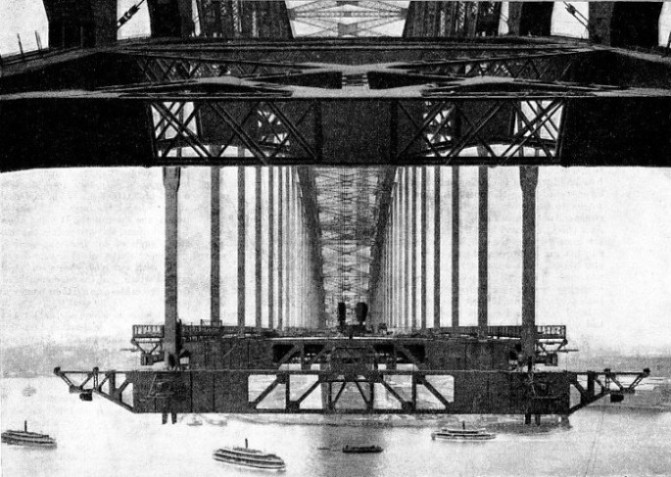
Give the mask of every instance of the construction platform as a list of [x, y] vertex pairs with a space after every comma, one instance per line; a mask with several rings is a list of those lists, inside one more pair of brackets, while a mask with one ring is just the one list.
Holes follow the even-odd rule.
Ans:
[[[536, 363], [547, 363], [546, 371], [527, 370], [521, 361], [520, 326], [489, 327], [492, 334], [483, 339], [477, 337], [477, 327], [446, 328], [421, 332], [403, 333], [390, 331], [352, 336], [326, 330], [307, 333], [301, 330], [276, 331], [220, 326], [184, 325], [182, 329], [181, 365], [176, 370], [101, 371], [97, 369], [87, 372], [54, 370], [84, 401], [97, 394], [135, 413], [263, 413], [442, 414], [551, 414], [568, 415], [609, 394], [614, 402], [633, 390], [649, 372], [615, 373], [610, 371], [582, 373], [550, 370], [566, 343], [564, 326], [538, 326], [537, 333]], [[140, 350], [146, 364], [162, 361], [163, 326], [135, 325], [133, 342]]]

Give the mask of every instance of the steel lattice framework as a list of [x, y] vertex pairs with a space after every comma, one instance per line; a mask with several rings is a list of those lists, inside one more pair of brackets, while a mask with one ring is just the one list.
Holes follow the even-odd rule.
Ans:
[[369, 302], [369, 287], [372, 256], [371, 252], [374, 241], [378, 215], [380, 196], [387, 191], [381, 187], [380, 181], [381, 177], [379, 168], [367, 168], [363, 170], [342, 168], [340, 169], [315, 169], [315, 178], [322, 236], [322, 255], [324, 262], [324, 285], [327, 296], [332, 298], [327, 303], [327, 314], [332, 317], [336, 316], [338, 302], [344, 302], [353, 308], [357, 301]]
[[[501, 99], [485, 102], [475, 113], [460, 101], [431, 100], [464, 87], [463, 80], [476, 77], [503, 77], [551, 81], [568, 77], [576, 53], [552, 52], [525, 56], [508, 54], [480, 60], [453, 60], [392, 65], [387, 69], [364, 65], [357, 70], [364, 72], [367, 80], [351, 87], [353, 72], [338, 71], [336, 65], [318, 67], [307, 63], [223, 61], [205, 57], [189, 59], [169, 54], [138, 58], [138, 64], [148, 81], [156, 86], [152, 95], [169, 95], [184, 89], [186, 81], [224, 79], [218, 83], [192, 83], [192, 91], [216, 87], [221, 95], [232, 79], [249, 80], [248, 92], [267, 99], [240, 103], [235, 109], [223, 101], [176, 101], [152, 102], [156, 150], [161, 158], [185, 157], [218, 159], [248, 157], [266, 162], [289, 156], [311, 162], [319, 161], [318, 147], [312, 140], [318, 136], [304, 133], [318, 127], [317, 102], [280, 101], [293, 95], [287, 90], [272, 87], [273, 80], [281, 79], [284, 84], [298, 83], [315, 74], [329, 75], [343, 82], [341, 88], [393, 87], [399, 77], [406, 81], [418, 82], [439, 78], [443, 81], [422, 92], [423, 100], [397, 101], [393, 109], [399, 128], [410, 129], [416, 132], [397, 144], [392, 162], [411, 155], [451, 160], [484, 154], [500, 160], [527, 155], [551, 159], [556, 156], [564, 102], [560, 99], [520, 102]], [[388, 203], [393, 181], [386, 180], [381, 168], [353, 169], [315, 169], [313, 176], [321, 236], [320, 243], [327, 316], [335, 317], [338, 302], [345, 302], [351, 309], [357, 301], [370, 302], [373, 283], [374, 251], [382, 235], [375, 233], [380, 225], [382, 204]], [[514, 127], [494, 138], [483, 131], [503, 113], [514, 118]], [[208, 134], [206, 130], [220, 132], [216, 135]], [[265, 85], [251, 84], [260, 79]]]
[[290, 2], [289, 17], [293, 24], [295, 36], [322, 37], [367, 37], [384, 35], [389, 26], [401, 22], [405, 19], [407, 11], [405, 7], [406, 2], [384, 1], [305, 1], [303, 2]]
[[[133, 337], [147, 364], [164, 360], [170, 371], [56, 371], [84, 401], [97, 393], [135, 412], [158, 412], [175, 417], [177, 412], [523, 413], [530, 423], [531, 414], [572, 412], [610, 393], [621, 400], [650, 372], [630, 373], [631, 384], [620, 383], [614, 373], [534, 373], [533, 360], [549, 364], [566, 342], [566, 328], [535, 326], [535, 187], [538, 165], [669, 165], [671, 113], [670, 60], [552, 39], [479, 38], [495, 34], [499, 8], [494, 2], [413, 2], [409, 5], [376, 1], [269, 2], [198, 0], [202, 39], [154, 39], [30, 58], [25, 65], [10, 61], [0, 80], [0, 131], [11, 131], [0, 150], [0, 171], [71, 166], [165, 166], [166, 218], [166, 324], [134, 327]], [[432, 329], [427, 328], [425, 308], [417, 322], [417, 268], [426, 279], [426, 236], [417, 247], [417, 222], [426, 223], [427, 170], [426, 165], [519, 165], [523, 197], [523, 326], [488, 327], [486, 309], [486, 219], [480, 225], [478, 327], [442, 326], [438, 309]], [[245, 327], [245, 170], [238, 169], [238, 327], [227, 328], [218, 319], [201, 326], [182, 326], [177, 319], [177, 274], [179, 166], [213, 166], [212, 198], [220, 195], [217, 166], [280, 166], [278, 208], [268, 207], [268, 224], [278, 210], [278, 232], [291, 238], [277, 255], [291, 264], [276, 282], [286, 286], [287, 314], [278, 316], [278, 331], [264, 329], [260, 310], [262, 277], [262, 167], [256, 167], [256, 327]], [[379, 327], [376, 334], [348, 340], [325, 327], [324, 315], [333, 316], [338, 301], [371, 303], [373, 311], [396, 301], [393, 313], [376, 311], [369, 323], [389, 322], [400, 333], [390, 337]], [[343, 39], [384, 34], [407, 17], [403, 40]], [[479, 218], [486, 217], [487, 167], [479, 167]], [[289, 40], [298, 34], [302, 24], [308, 36], [339, 36], [338, 40]], [[316, 410], [305, 405], [317, 389], [327, 404]], [[435, 206], [440, 203], [440, 174], [433, 174]], [[183, 350], [192, 353], [188, 371], [179, 369]], [[220, 227], [218, 209], [212, 206], [212, 230]], [[580, 403], [570, 405], [571, 385], [580, 394]], [[426, 280], [419, 284], [422, 305], [426, 305]], [[186, 28], [159, 28], [161, 37]], [[277, 187], [269, 170], [267, 191]], [[396, 365], [414, 365], [414, 370], [399, 370]], [[133, 388], [132, 405], [123, 395]], [[380, 407], [376, 395], [392, 406]], [[251, 386], [260, 377], [264, 386]]]
[[404, 30], [404, 36], [409, 37], [419, 36], [442, 37], [460, 37], [493, 36], [497, 34], [500, 11], [500, 2], [469, 2], [453, 1], [431, 2], [414, 1], [410, 3]]
[[[124, 117], [147, 118], [147, 123], [118, 127], [112, 124], [91, 123], [95, 137], [117, 131], [140, 142], [144, 130], [151, 130], [148, 165], [192, 164], [197, 165], [224, 165], [231, 164], [377, 166], [364, 169], [318, 169], [301, 177], [301, 186], [313, 190], [315, 223], [321, 232], [316, 257], [321, 260], [327, 315], [334, 317], [336, 302], [370, 301], [377, 282], [389, 199], [398, 166], [421, 164], [561, 164], [567, 150], [567, 126], [574, 136], [591, 129], [573, 125], [568, 117], [579, 118], [583, 106], [604, 104], [616, 115], [630, 109], [617, 106], [630, 98], [638, 100], [644, 95], [668, 96], [668, 90], [653, 89], [639, 79], [624, 87], [614, 78], [586, 79], [585, 73], [601, 52], [587, 45], [550, 42], [524, 43], [483, 41], [479, 44], [446, 42], [360, 43], [343, 41], [337, 48], [319, 41], [276, 43], [223, 43], [123, 45], [100, 56], [133, 73], [130, 78], [73, 91], [72, 84], [64, 91], [52, 91], [47, 100], [39, 93], [18, 93], [1, 103], [9, 110], [21, 102], [77, 100], [58, 110], [79, 117], [78, 104], [108, 121], [116, 116], [109, 106], [122, 108]], [[113, 156], [133, 157], [133, 149]], [[14, 146], [25, 147], [32, 141], [18, 141]], [[110, 144], [119, 144], [120, 139], [110, 138]], [[47, 146], [58, 141], [39, 141]], [[21, 152], [8, 157], [26, 157]], [[52, 152], [57, 158], [62, 148]]]
[[200, 28], [199, 36], [210, 38], [291, 38], [291, 28], [288, 17], [285, 2], [262, 0], [252, 2], [240, 0], [196, 0], [196, 6], [198, 17], [197, 21]]

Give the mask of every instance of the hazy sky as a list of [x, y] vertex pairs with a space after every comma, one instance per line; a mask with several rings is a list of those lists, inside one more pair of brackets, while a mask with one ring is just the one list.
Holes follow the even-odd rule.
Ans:
[[[163, 312], [163, 192], [160, 169], [83, 169], [10, 173], [0, 176], [0, 256], [1, 262], [0, 329], [4, 344], [67, 340], [70, 336], [130, 336], [130, 326], [135, 323], [161, 323]], [[636, 351], [671, 350], [671, 219], [671, 173], [661, 170], [627, 169], [576, 169], [542, 168], [538, 191], [538, 324], [568, 324], [570, 336], [590, 339], [596, 345]], [[490, 310], [492, 324], [518, 324], [520, 320], [521, 259], [521, 196], [517, 169], [496, 168], [491, 171]], [[180, 315], [186, 322], [209, 318], [209, 223], [209, 170], [190, 167], [182, 178], [180, 218]], [[462, 320], [465, 325], [476, 323], [477, 203], [475, 168], [463, 170]], [[224, 174], [222, 234], [222, 303], [224, 321], [234, 324], [236, 304], [235, 275], [238, 264], [225, 258], [235, 256], [235, 173], [233, 168]], [[15, 32], [20, 32], [27, 50], [33, 30], [38, 30], [46, 45], [46, 21], [39, 0], [1, 0], [0, 5], [0, 53], [15, 49]], [[444, 322], [449, 322], [449, 254], [444, 254]], [[146, 9], [126, 27], [129, 35], [143, 32]], [[558, 21], [552, 28], [558, 32], [567, 24]], [[449, 182], [443, 192], [449, 204]], [[124, 1], [122, 12], [132, 2]]]

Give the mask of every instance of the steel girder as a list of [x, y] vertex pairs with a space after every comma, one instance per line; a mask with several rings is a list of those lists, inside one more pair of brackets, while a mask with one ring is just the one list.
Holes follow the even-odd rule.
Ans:
[[[0, 167], [4, 171], [46, 167], [199, 165], [203, 166], [252, 165], [446, 165], [645, 165], [668, 166], [671, 97], [636, 98], [509, 94], [489, 97], [439, 94], [413, 99], [331, 101], [263, 96], [241, 100], [181, 93], [170, 96], [121, 99], [118, 95], [92, 98], [36, 97], [4, 102], [0, 106], [1, 130], [12, 131], [0, 153]], [[364, 128], [375, 123], [372, 132]]]
[[[568, 415], [608, 395], [615, 396], [634, 393], [641, 380], [649, 375], [649, 371], [616, 373], [608, 370], [602, 373], [550, 372], [518, 372], [496, 371], [367, 369], [363, 370], [243, 370], [143, 371], [68, 371], [57, 368], [53, 372], [67, 383], [71, 393], [78, 393], [83, 401], [92, 401], [92, 393], [103, 397], [134, 413], [260, 413], [447, 414], [503, 413], [508, 414], [555, 414]], [[306, 398], [319, 388], [322, 396], [318, 404], [306, 402]], [[579, 404], [571, 405], [571, 386], [581, 395]], [[132, 391], [132, 401], [122, 395], [127, 389]], [[349, 385], [350, 395], [342, 394]]]
[[[122, 45], [92, 55], [83, 63], [66, 55], [60, 69], [70, 64], [82, 69], [82, 80], [70, 75], [46, 95], [34, 68], [12, 70], [1, 80], [0, 119], [3, 130], [13, 131], [2, 151], [2, 171], [36, 167], [99, 165], [246, 164], [378, 165], [461, 164], [618, 164], [665, 165], [668, 154], [669, 86], [661, 77], [671, 66], [670, 60], [627, 55], [574, 43], [487, 39], [466, 43], [433, 41], [343, 41], [334, 44], [322, 41], [274, 43], [254, 42], [153, 43], [149, 45]], [[614, 75], [611, 68], [632, 60], [647, 75]], [[126, 73], [95, 79], [95, 64], [115, 65]]]
[[146, 81], [155, 84], [202, 78], [213, 78], [227, 76], [242, 78], [266, 77], [276, 75], [296, 75], [310, 69], [309, 66], [255, 61], [250, 62], [229, 60], [221, 60], [193, 57], [186, 58], [180, 55], [163, 54], [165, 55], [137, 56], [137, 63]]

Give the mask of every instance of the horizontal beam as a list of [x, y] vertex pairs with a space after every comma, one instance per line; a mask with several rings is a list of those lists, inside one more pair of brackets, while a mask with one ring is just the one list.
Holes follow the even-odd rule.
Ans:
[[[180, 334], [184, 338], [195, 338], [237, 336], [238, 326], [185, 325], [181, 325]], [[313, 341], [322, 340], [328, 340], [329, 336], [333, 338], [338, 336], [338, 332], [334, 330], [325, 330], [319, 331], [308, 328], [289, 328], [283, 331], [266, 329], [261, 332], [273, 333], [269, 338], [277, 339], [285, 337], [290, 337], [298, 334]], [[438, 338], [444, 335], [451, 335], [468, 336], [477, 334], [478, 326], [461, 326], [455, 327], [430, 328], [423, 331], [413, 331], [414, 336], [426, 338]], [[133, 325], [132, 329], [133, 339], [159, 339], [163, 337], [163, 325]], [[566, 339], [566, 325], [536, 325], [536, 332], [540, 339]], [[487, 331], [487, 336], [501, 338], [520, 338], [522, 326], [502, 326], [488, 326]], [[379, 335], [369, 334], [356, 337], [357, 341], [365, 339], [395, 341], [397, 337], [388, 337], [384, 334]], [[253, 335], [260, 334], [257, 327], [245, 327], [246, 334]]]
[[[264, 370], [152, 371], [64, 371], [57, 368], [53, 371], [69, 385], [70, 391], [82, 394], [105, 393], [99, 380], [101, 375], [115, 382], [117, 375], [124, 374], [124, 388], [132, 386], [133, 406], [123, 403], [118, 392], [106, 393], [105, 397], [136, 413], [202, 413], [215, 412], [238, 413], [361, 413], [364, 408], [367, 414], [469, 414], [473, 413], [512, 414], [569, 414], [580, 408], [570, 406], [570, 388], [572, 384], [581, 393], [583, 406], [612, 392], [607, 381], [627, 376], [635, 380], [626, 388], [629, 394], [647, 373], [582, 373], [569, 372], [536, 373], [470, 370], [411, 371], [381, 370], [354, 373], [310, 370], [294, 370], [290, 371]], [[315, 409], [300, 406], [307, 396], [318, 389], [327, 395], [328, 405]], [[347, 384], [360, 391], [350, 396], [341, 395]], [[291, 388], [299, 388], [299, 400], [291, 400]], [[321, 386], [303, 382], [309, 378], [316, 380]], [[595, 381], [603, 385], [599, 393], [595, 392]], [[587, 390], [580, 384], [587, 379]], [[431, 394], [438, 402], [431, 405]], [[367, 399], [364, 392], [366, 387], [370, 393]], [[272, 393], [279, 387], [279, 395]], [[429, 394], [418, 395], [421, 390]], [[341, 406], [334, 404], [340, 400]]]
[[578, 97], [519, 95], [498, 98], [479, 95], [395, 99], [381, 97], [351, 100], [306, 100], [294, 98], [207, 99], [185, 96], [158, 99], [68, 98], [43, 97], [0, 101], [0, 130], [13, 132], [4, 139], [0, 155], [0, 171], [61, 167], [161, 166], [314, 165], [326, 166], [403, 165], [472, 165], [651, 166], [668, 167], [671, 163], [671, 97]]

